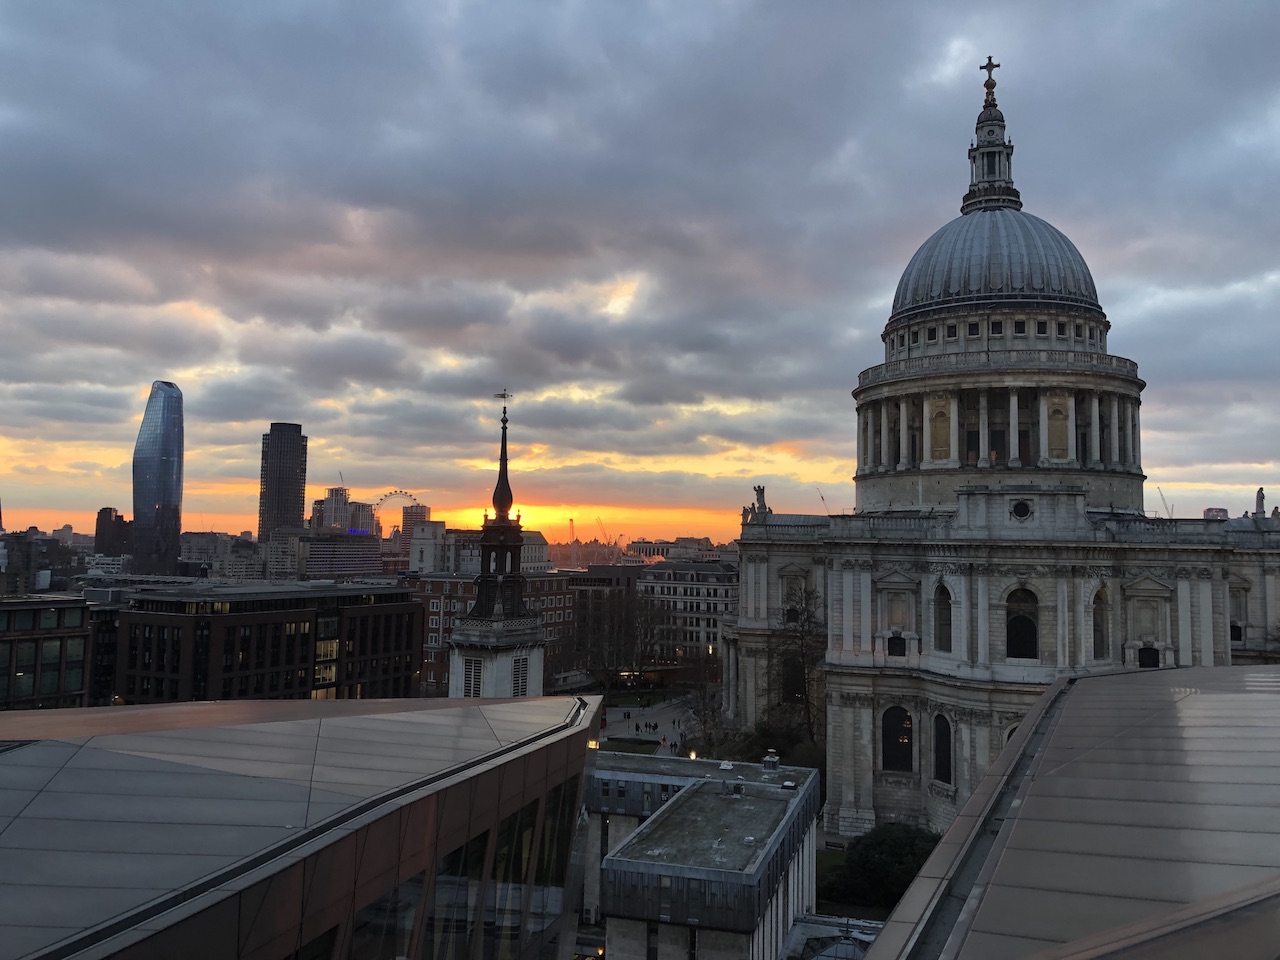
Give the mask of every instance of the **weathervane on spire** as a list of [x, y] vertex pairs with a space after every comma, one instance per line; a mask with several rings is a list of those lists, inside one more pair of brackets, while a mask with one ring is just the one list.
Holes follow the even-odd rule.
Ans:
[[503, 406], [503, 423], [505, 427], [507, 421], [506, 416], [507, 412], [506, 405], [506, 401], [510, 399], [515, 395], [505, 388], [502, 392], [493, 395], [495, 399], [500, 399], [504, 401]]
[[984, 103], [984, 107], [992, 107], [996, 106], [996, 102], [994, 92], [996, 86], [996, 82], [993, 77], [994, 70], [1000, 67], [1000, 64], [994, 62], [992, 56], [989, 55], [986, 64], [980, 65], [979, 69], [987, 72], [987, 78], [983, 85], [986, 92]]

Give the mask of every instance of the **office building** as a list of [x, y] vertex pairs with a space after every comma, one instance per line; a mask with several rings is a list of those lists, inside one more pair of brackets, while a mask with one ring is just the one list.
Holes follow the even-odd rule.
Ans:
[[129, 704], [218, 699], [356, 699], [417, 696], [422, 645], [422, 606], [406, 589], [365, 584], [318, 584], [220, 585], [198, 583], [183, 587], [146, 589], [135, 592], [118, 617], [115, 693]]
[[97, 512], [93, 552], [98, 555], [108, 557], [117, 557], [131, 553], [131, 536], [132, 524], [123, 517], [114, 507], [103, 507]]
[[654, 661], [659, 664], [696, 669], [699, 680], [718, 681], [720, 676], [721, 621], [737, 607], [737, 569], [732, 563], [666, 560], [641, 566], [636, 582], [637, 595], [650, 606], [653, 619], [652, 653]]
[[184, 441], [183, 396], [179, 388], [171, 382], [155, 381], [152, 386], [135, 446], [133, 460], [133, 514], [132, 547], [135, 573], [171, 575], [177, 572], [179, 558], [183, 485]]
[[24, 710], [84, 706], [87, 702], [89, 678], [86, 666], [92, 655], [92, 636], [87, 604], [82, 598], [46, 595], [0, 599], [0, 710]]
[[299, 424], [272, 422], [268, 432], [262, 436], [259, 506], [258, 543], [267, 543], [275, 530], [282, 527], [299, 528], [304, 524], [307, 460], [307, 439]]

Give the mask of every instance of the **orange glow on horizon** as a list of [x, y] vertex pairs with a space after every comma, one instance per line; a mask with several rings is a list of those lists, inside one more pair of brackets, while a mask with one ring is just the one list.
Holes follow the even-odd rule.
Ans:
[[[729, 509], [721, 511], [692, 508], [667, 509], [580, 504], [569, 508], [562, 505], [525, 505], [517, 506], [523, 528], [541, 532], [549, 542], [569, 542], [569, 519], [574, 519], [577, 537], [583, 543], [603, 539], [595, 519], [600, 516], [611, 541], [621, 537], [623, 544], [636, 539], [673, 539], [679, 536], [707, 537], [718, 543], [734, 541], [740, 532], [740, 510]], [[22, 531], [33, 525], [47, 534], [69, 522], [75, 533], [93, 535], [96, 522], [96, 510], [12, 509], [5, 511], [4, 520], [9, 532]], [[202, 511], [184, 508], [183, 532], [214, 531], [237, 535], [245, 530], [257, 534], [257, 513]], [[488, 503], [469, 507], [442, 509], [432, 508], [431, 519], [445, 522], [450, 528], [477, 529], [482, 525], [485, 509], [492, 515], [492, 508]], [[392, 525], [399, 525], [400, 513], [397, 505], [390, 515], [383, 517], [384, 535], [388, 535]], [[132, 516], [132, 502], [113, 503], [127, 518]]]

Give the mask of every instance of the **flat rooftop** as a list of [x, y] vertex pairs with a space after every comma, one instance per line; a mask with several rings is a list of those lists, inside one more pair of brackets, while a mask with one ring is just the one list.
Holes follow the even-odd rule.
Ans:
[[338, 831], [356, 816], [589, 721], [599, 698], [552, 697], [521, 700], [248, 701], [0, 713], [0, 960], [14, 960], [71, 943], [95, 930], [143, 921], [201, 891], [226, 888], [257, 865]]
[[1280, 925], [1280, 666], [1157, 669], [1058, 682], [1040, 699], [971, 798], [890, 919], [869, 957], [948, 957], [963, 960], [1048, 957], [1192, 958], [1205, 956], [1274, 958]]
[[740, 793], [734, 791], [734, 785], [714, 780], [695, 783], [684, 790], [610, 856], [614, 859], [739, 871], [745, 871], [765, 852], [772, 834], [784, 820], [791, 799], [798, 797], [798, 791], [759, 785], [740, 785]]
[[818, 774], [815, 769], [780, 765], [776, 770], [766, 770], [761, 763], [733, 762], [726, 768], [723, 761], [712, 759], [690, 759], [686, 757], [610, 752], [605, 741], [597, 755], [596, 776], [624, 774], [633, 774], [647, 779], [665, 775], [675, 779], [712, 779], [753, 783], [780, 784], [788, 780], [800, 785]]

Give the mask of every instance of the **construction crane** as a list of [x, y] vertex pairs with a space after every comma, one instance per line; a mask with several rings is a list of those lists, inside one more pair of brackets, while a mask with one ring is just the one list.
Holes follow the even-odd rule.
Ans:
[[574, 518], [569, 518], [570, 546], [570, 566], [575, 569], [579, 568], [579, 548], [575, 530]]
[[1157, 490], [1165, 510], [1166, 518], [1173, 519], [1173, 509], [1165, 497], [1161, 488], [1157, 485]]
[[615, 560], [620, 556], [622, 551], [620, 544], [616, 542], [609, 536], [601, 518], [597, 515], [596, 520], [602, 543], [612, 548], [613, 556]]

